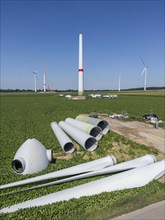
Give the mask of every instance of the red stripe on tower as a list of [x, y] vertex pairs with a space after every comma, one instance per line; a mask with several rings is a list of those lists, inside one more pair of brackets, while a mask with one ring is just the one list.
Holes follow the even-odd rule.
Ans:
[[85, 71], [82, 69], [77, 70], [80, 72], [81, 72]]

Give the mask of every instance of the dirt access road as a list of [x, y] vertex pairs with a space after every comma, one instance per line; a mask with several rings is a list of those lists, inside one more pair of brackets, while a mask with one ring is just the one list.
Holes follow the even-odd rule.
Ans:
[[161, 156], [162, 158], [164, 153], [165, 155], [165, 129], [161, 128], [160, 127], [156, 129], [152, 124], [148, 124], [141, 122], [134, 121], [128, 122], [124, 122], [120, 120], [116, 119], [112, 119], [108, 117], [102, 117], [101, 115], [101, 118], [109, 122], [111, 130], [132, 140], [138, 143], [143, 144], [149, 147], [156, 149], [160, 152], [162, 156]]
[[[101, 115], [101, 118], [109, 122], [111, 130], [136, 142], [147, 146], [155, 149], [159, 151], [157, 158], [159, 160], [163, 159], [165, 156], [165, 129], [160, 128], [156, 129], [153, 125], [135, 121], [128, 122], [124, 122], [120, 120], [114, 119], [112, 119], [108, 117], [102, 117]], [[134, 219], [141, 220], [159, 220], [157, 219], [162, 220], [165, 218], [165, 211], [164, 207], [165, 201], [162, 201], [152, 205], [145, 207], [144, 208], [116, 218], [113, 219], [116, 220], [130, 220]], [[164, 176], [160, 179], [161, 183], [165, 181], [165, 176]]]
[[165, 201], [161, 201], [161, 202], [156, 203], [141, 209], [135, 211], [128, 214], [123, 215], [119, 217], [112, 219], [115, 220], [164, 220], [165, 218]]

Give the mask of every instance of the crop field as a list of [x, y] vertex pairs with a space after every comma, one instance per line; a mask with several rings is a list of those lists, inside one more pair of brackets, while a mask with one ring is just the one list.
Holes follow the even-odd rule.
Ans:
[[[126, 92], [120, 92], [118, 99], [93, 99], [89, 98], [80, 101], [68, 100], [63, 97], [59, 97], [56, 93], [49, 94], [37, 93], [15, 93], [11, 94], [3, 93], [0, 95], [1, 103], [0, 119], [1, 127], [1, 144], [0, 153], [1, 157], [0, 164], [0, 185], [16, 181], [30, 177], [47, 173], [64, 168], [103, 157], [111, 154], [115, 156], [118, 162], [122, 162], [131, 159], [148, 154], [158, 155], [157, 151], [136, 143], [111, 131], [99, 141], [99, 147], [93, 152], [87, 152], [81, 147], [77, 145], [77, 149], [70, 158], [65, 157], [57, 140], [49, 124], [54, 121], [58, 122], [69, 117], [75, 118], [79, 114], [84, 113], [97, 112], [106, 114], [127, 112], [130, 116], [129, 120], [141, 120], [141, 116], [146, 113], [154, 113], [158, 115], [161, 120], [165, 121], [164, 108], [164, 92], [151, 91], [150, 95]], [[67, 202], [61, 202], [41, 207], [22, 210], [14, 213], [0, 215], [0, 219], [56, 219], [60, 220], [65, 219], [75, 220], [92, 219], [109, 219], [126, 211], [130, 211], [135, 209], [157, 201], [163, 200], [165, 196], [164, 188], [165, 184], [158, 181], [154, 181], [144, 187], [129, 190], [107, 193], [103, 193], [99, 195], [88, 197], [83, 197], [79, 199], [73, 199]], [[11, 163], [17, 150], [28, 138], [35, 138], [43, 144], [48, 149], [52, 149], [57, 159], [45, 170], [33, 175], [19, 175], [14, 173], [11, 167]], [[5, 196], [5, 194], [30, 187], [33, 184], [4, 190], [1, 190], [1, 208], [25, 201], [31, 199], [78, 185], [103, 177], [99, 176], [90, 178], [52, 186], [22, 193]]]
[[132, 91], [134, 90], [130, 91], [132, 90], [128, 91], [121, 91], [120, 94], [126, 95], [124, 94], [131, 95], [135, 95], [150, 96], [165, 96], [165, 90], [161, 89], [162, 90], [145, 90], [147, 91], [140, 90], [136, 90]]

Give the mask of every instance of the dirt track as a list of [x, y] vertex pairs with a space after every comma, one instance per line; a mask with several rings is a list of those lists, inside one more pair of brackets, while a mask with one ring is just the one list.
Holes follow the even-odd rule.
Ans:
[[108, 118], [109, 117], [102, 117], [100, 118], [104, 119], [109, 122], [111, 130], [132, 140], [138, 143], [143, 144], [147, 146], [158, 150], [161, 154], [165, 154], [165, 130], [161, 128], [156, 129], [152, 124], [148, 124], [140, 122], [135, 121], [129, 122], [124, 122], [120, 120]]
[[[109, 117], [100, 117], [103, 119], [109, 122], [111, 130], [132, 140], [138, 143], [143, 144], [147, 146], [155, 149], [159, 151], [159, 153], [157, 157], [158, 160], [165, 158], [165, 129], [160, 128], [156, 129], [153, 125], [135, 121], [131, 122], [124, 122], [120, 120], [108, 118]], [[164, 201], [163, 201], [144, 208], [116, 218], [113, 219], [116, 220], [124, 220], [133, 219], [142, 220], [151, 219], [155, 220], [158, 219], [163, 220], [165, 215], [164, 206]], [[164, 176], [158, 180], [164, 183], [165, 181], [165, 176]]]
[[135, 211], [125, 215], [119, 216], [121, 217], [114, 218], [114, 220], [134, 220], [132, 219], [137, 220], [164, 220], [165, 218], [165, 210], [164, 205], [165, 207], [165, 201], [162, 201], [151, 205]]

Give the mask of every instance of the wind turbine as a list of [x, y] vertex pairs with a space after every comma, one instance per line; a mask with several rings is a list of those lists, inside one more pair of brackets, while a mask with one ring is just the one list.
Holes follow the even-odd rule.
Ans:
[[120, 89], [121, 85], [121, 76], [119, 74], [119, 82], [118, 87], [118, 91], [120, 91], [121, 87]]
[[44, 61], [43, 59], [43, 64], [44, 70], [43, 77], [44, 91], [45, 93], [46, 91], [46, 66]]
[[37, 92], [37, 72], [36, 71], [32, 71], [32, 72], [34, 75], [34, 91]]
[[143, 70], [141, 74], [141, 77], [144, 73], [144, 91], [146, 91], [146, 88], [147, 84], [146, 86], [147, 80], [147, 69], [148, 67], [144, 62], [142, 58], [141, 59], [144, 66]]

